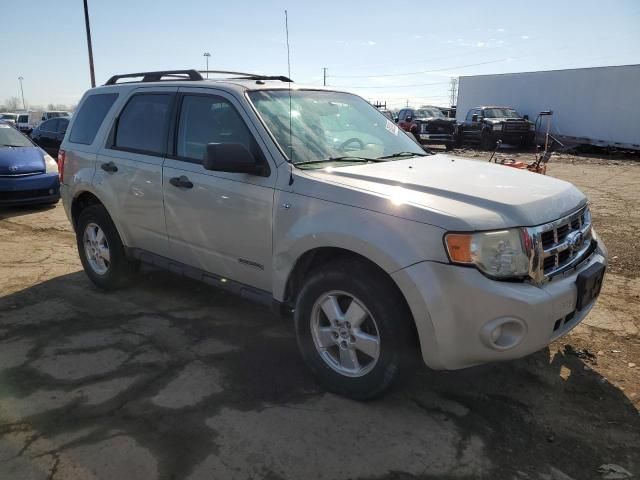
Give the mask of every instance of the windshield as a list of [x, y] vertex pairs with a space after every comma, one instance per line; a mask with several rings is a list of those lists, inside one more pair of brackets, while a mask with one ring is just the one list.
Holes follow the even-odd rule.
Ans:
[[520, 116], [515, 110], [506, 108], [488, 108], [483, 111], [485, 118], [520, 118]]
[[332, 158], [357, 157], [376, 159], [380, 157], [403, 153], [419, 155], [425, 154], [421, 147], [374, 107], [358, 96], [339, 92], [303, 90], [263, 90], [248, 93], [250, 98], [268, 128], [286, 156], [294, 164], [322, 161]]
[[0, 119], [9, 120], [13, 120], [14, 122], [17, 118], [17, 114], [5, 113], [4, 114], [0, 114]]
[[432, 117], [439, 118], [445, 118], [443, 114], [439, 109], [435, 108], [421, 108], [423, 109], [419, 109], [415, 110], [415, 114], [416, 118], [428, 118]]
[[33, 147], [33, 145], [28, 138], [23, 135], [14, 128], [8, 125], [0, 123], [0, 147], [14, 146], [15, 147]]

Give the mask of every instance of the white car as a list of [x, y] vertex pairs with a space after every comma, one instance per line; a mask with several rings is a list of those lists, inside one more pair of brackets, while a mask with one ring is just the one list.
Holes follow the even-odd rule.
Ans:
[[593, 227], [586, 197], [571, 184], [554, 178], [444, 154], [428, 155], [394, 123], [360, 97], [340, 91], [295, 85], [286, 78], [241, 74], [207, 81], [195, 70], [119, 75], [85, 94], [67, 130], [58, 159], [64, 208], [76, 231], [79, 255], [88, 276], [97, 286], [108, 289], [125, 286], [141, 260], [293, 313], [300, 354], [327, 389], [361, 400], [384, 392], [417, 352], [432, 369], [458, 369], [487, 362], [519, 358], [537, 351], [575, 327], [591, 310], [600, 292], [607, 261], [606, 249]]

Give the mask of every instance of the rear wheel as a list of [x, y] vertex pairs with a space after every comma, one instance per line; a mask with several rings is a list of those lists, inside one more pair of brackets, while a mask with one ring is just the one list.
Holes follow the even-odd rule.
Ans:
[[404, 300], [394, 284], [384, 273], [362, 262], [353, 261], [333, 265], [313, 273], [299, 294], [294, 316], [298, 343], [304, 360], [327, 390], [355, 399], [365, 400], [378, 396], [391, 386], [401, 370], [414, 356], [411, 332], [412, 319]]
[[92, 205], [81, 211], [76, 229], [77, 244], [79, 255], [85, 271], [88, 276], [98, 287], [108, 290], [115, 289], [125, 285], [130, 279], [137, 265], [126, 257], [123, 245], [116, 228], [106, 210], [102, 205]]

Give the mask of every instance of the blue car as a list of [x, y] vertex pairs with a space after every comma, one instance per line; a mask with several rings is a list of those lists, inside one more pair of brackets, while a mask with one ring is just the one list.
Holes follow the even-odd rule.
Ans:
[[28, 138], [17, 130], [12, 124], [0, 120], [0, 206], [4, 206], [44, 204], [55, 204], [60, 199], [58, 169], [56, 161]]

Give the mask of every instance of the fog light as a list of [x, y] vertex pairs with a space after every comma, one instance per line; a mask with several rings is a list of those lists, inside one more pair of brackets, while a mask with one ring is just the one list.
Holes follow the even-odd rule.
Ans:
[[483, 326], [480, 332], [481, 341], [488, 347], [497, 350], [507, 350], [515, 347], [521, 343], [526, 334], [526, 324], [518, 318], [510, 317], [505, 317], [494, 319]]

